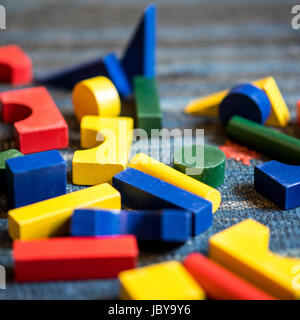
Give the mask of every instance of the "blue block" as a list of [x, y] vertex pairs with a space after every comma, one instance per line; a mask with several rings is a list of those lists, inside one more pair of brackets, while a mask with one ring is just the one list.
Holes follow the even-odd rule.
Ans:
[[254, 186], [256, 190], [278, 206], [283, 209], [290, 209], [295, 208], [300, 206], [300, 166], [290, 165], [284, 164], [277, 161], [269, 161], [269, 162], [258, 165], [255, 167], [254, 176]]
[[102, 58], [98, 58], [84, 63], [60, 70], [50, 74], [39, 77], [35, 80], [42, 84], [46, 84], [67, 89], [72, 89], [79, 82], [83, 80], [102, 75], [107, 77], [113, 82], [121, 96], [126, 96], [130, 95], [131, 91], [131, 87], [126, 75], [117, 57], [112, 53], [106, 55]]
[[62, 195], [66, 193], [66, 182], [67, 176], [66, 167], [66, 163], [60, 154], [57, 150], [53, 150], [26, 155], [21, 157], [13, 158], [6, 160], [6, 182], [9, 208], [14, 208], [23, 206], [44, 200]]
[[176, 208], [191, 212], [193, 215], [192, 230], [193, 228], [193, 235], [197, 235], [204, 231], [212, 225], [212, 206], [210, 202], [196, 195], [186, 191], [173, 185], [132, 168], [128, 168], [113, 177], [113, 185], [121, 194], [122, 203], [130, 208], [139, 210], [148, 209], [153, 209]]
[[124, 69], [132, 86], [133, 84], [133, 78], [136, 76], [142, 76], [150, 78], [154, 78], [156, 74], [155, 70], [156, 58], [156, 5], [151, 4], [146, 8], [133, 36], [128, 45], [123, 55], [121, 62]]
[[258, 123], [263, 124], [265, 123], [269, 116], [271, 111], [271, 104], [267, 95], [263, 90], [251, 84], [243, 84], [236, 86], [229, 91], [228, 95], [224, 98], [219, 107], [219, 114], [220, 118], [224, 125], [227, 125], [230, 120], [233, 116], [240, 116]]

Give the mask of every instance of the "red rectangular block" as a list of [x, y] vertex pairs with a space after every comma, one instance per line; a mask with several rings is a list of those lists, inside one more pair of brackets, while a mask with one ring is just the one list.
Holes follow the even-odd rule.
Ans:
[[138, 254], [138, 248], [136, 238], [130, 234], [123, 236], [99, 237], [67, 237], [28, 241], [16, 240], [13, 245], [13, 256], [15, 263], [15, 280], [19, 282], [40, 281], [75, 280], [86, 279], [114, 278], [117, 277], [118, 273], [124, 270], [134, 268]]

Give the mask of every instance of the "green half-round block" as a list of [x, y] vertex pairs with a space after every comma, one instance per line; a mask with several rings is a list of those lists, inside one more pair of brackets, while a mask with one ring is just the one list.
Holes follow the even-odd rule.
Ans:
[[[225, 156], [222, 150], [221, 151], [218, 147], [206, 145], [203, 146], [199, 145], [191, 145], [178, 149], [174, 152], [173, 165], [175, 169], [184, 173], [212, 187], [216, 188], [224, 183], [225, 169]], [[203, 161], [200, 160], [203, 153], [204, 149], [204, 156]]]

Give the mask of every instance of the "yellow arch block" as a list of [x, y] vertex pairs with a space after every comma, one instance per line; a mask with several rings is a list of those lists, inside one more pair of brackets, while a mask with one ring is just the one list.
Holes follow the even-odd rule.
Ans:
[[127, 165], [132, 141], [133, 119], [128, 117], [112, 117], [84, 116], [81, 122], [81, 146], [84, 148], [91, 148], [87, 150], [79, 150], [74, 153], [72, 164], [73, 179], [73, 183], [77, 185], [94, 185], [107, 182], [117, 173], [125, 169]]
[[221, 195], [219, 191], [195, 179], [160, 162], [142, 153], [139, 153], [132, 158], [128, 166], [167, 182], [192, 193], [204, 198], [212, 203], [213, 213], [217, 210], [220, 205], [221, 201]]
[[76, 208], [91, 207], [113, 209], [121, 209], [121, 198], [120, 193], [109, 184], [102, 184], [96, 186], [70, 193], [26, 206], [14, 209], [8, 212], [8, 225], [10, 237], [13, 239], [20, 239], [22, 240], [46, 238], [54, 236], [64, 235], [69, 232], [69, 221], [73, 211]]
[[107, 78], [103, 76], [100, 76], [92, 78], [80, 82], [75, 86], [72, 92], [72, 96], [74, 111], [79, 123], [84, 115], [94, 115], [107, 117], [112, 116], [117, 116], [120, 114], [121, 106], [120, 98], [117, 90], [113, 83]]
[[272, 295], [280, 299], [300, 299], [300, 259], [284, 257], [272, 253], [269, 249], [269, 229], [265, 226], [253, 220], [248, 219], [212, 236], [209, 242], [209, 256], [214, 260], [262, 289]]

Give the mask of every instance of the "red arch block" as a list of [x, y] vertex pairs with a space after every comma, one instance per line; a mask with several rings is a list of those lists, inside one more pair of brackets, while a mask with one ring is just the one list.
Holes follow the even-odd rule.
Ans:
[[55, 149], [59, 149], [68, 147], [68, 126], [66, 122], [46, 88], [42, 87], [29, 88], [3, 92], [0, 93], [0, 104], [2, 104], [2, 110], [1, 110], [3, 121], [7, 123], [14, 123], [15, 135], [19, 150], [24, 154], [32, 153]]

